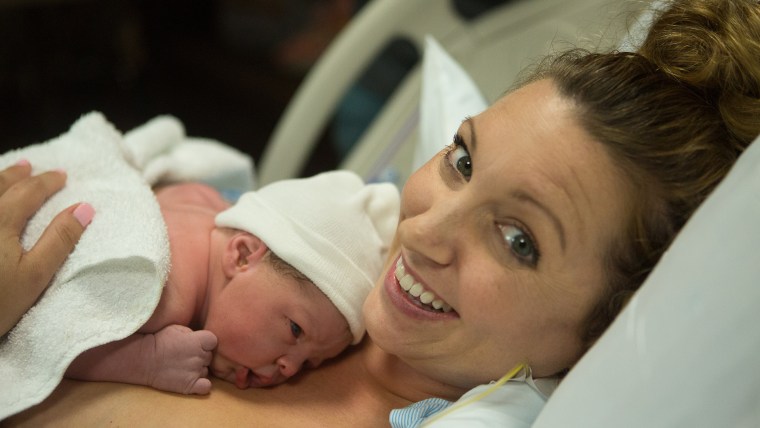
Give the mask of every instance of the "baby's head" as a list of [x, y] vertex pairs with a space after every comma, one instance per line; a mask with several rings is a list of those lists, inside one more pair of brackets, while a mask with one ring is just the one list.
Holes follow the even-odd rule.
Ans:
[[350, 344], [359, 343], [365, 331], [361, 311], [363, 302], [381, 271], [398, 219], [399, 195], [394, 185], [386, 184], [365, 185], [357, 175], [345, 171], [335, 171], [304, 179], [284, 180], [243, 195], [235, 205], [217, 216], [216, 226], [230, 229], [222, 263], [228, 282], [210, 304], [204, 327], [214, 332], [220, 340], [211, 368], [214, 374], [241, 387], [270, 385], [282, 382], [296, 373], [302, 366], [311, 367], [337, 355]]

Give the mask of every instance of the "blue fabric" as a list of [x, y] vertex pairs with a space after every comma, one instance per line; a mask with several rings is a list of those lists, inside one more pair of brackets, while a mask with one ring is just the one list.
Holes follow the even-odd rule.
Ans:
[[236, 189], [224, 188], [217, 188], [223, 198], [228, 202], [232, 204], [236, 203], [237, 201], [244, 192], [240, 190]]
[[395, 409], [390, 412], [389, 420], [391, 424], [392, 428], [414, 428], [419, 426], [424, 419], [441, 411], [452, 405], [452, 402], [439, 398], [429, 398], [413, 404], [401, 409]]

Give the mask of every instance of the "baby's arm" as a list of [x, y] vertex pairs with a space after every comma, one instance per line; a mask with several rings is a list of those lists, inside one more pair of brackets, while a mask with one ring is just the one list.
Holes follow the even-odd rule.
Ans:
[[207, 377], [213, 349], [217, 346], [217, 337], [209, 331], [192, 331], [189, 327], [178, 325], [170, 325], [154, 334], [146, 334], [136, 333], [122, 340], [106, 344], [87, 351], [75, 359], [67, 370], [66, 377], [83, 380], [98, 381], [109, 381], [145, 385], [161, 390], [189, 394], [208, 394], [211, 388], [211, 384]]

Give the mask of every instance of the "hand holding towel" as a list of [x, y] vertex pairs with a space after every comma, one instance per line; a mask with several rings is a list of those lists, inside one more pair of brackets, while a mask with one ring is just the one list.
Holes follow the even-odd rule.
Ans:
[[148, 320], [158, 303], [169, 268], [169, 245], [165, 225], [157, 202], [150, 187], [124, 157], [121, 150], [122, 136], [100, 113], [91, 113], [79, 119], [68, 132], [48, 142], [23, 148], [0, 156], [0, 167], [4, 168], [23, 158], [30, 161], [36, 174], [50, 169], [63, 168], [68, 176], [66, 187], [50, 198], [30, 220], [22, 236], [22, 244], [27, 250], [35, 243], [54, 216], [63, 209], [77, 202], [86, 201], [94, 207], [97, 213], [76, 247], [35, 306], [31, 308], [10, 332], [0, 339], [0, 376], [6, 386], [0, 397], [0, 420], [41, 402], [55, 389], [72, 360], [87, 349], [129, 336]]

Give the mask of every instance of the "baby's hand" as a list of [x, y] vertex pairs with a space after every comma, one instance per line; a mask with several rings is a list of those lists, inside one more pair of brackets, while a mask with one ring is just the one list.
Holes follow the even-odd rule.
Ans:
[[194, 331], [183, 325], [170, 325], [157, 332], [155, 336], [155, 364], [149, 372], [149, 385], [157, 389], [186, 394], [209, 394], [212, 384], [208, 378], [208, 367], [212, 358], [212, 351], [217, 347], [217, 339], [214, 334], [207, 330]]

